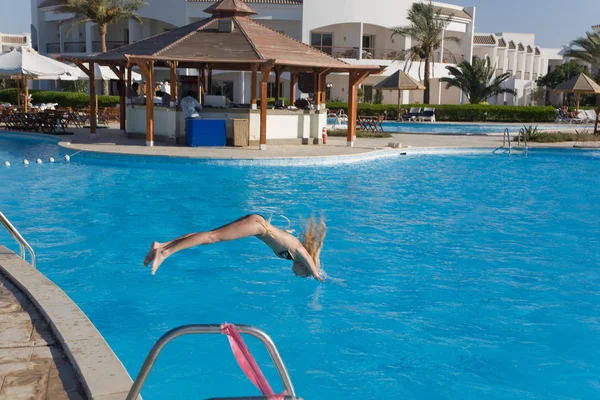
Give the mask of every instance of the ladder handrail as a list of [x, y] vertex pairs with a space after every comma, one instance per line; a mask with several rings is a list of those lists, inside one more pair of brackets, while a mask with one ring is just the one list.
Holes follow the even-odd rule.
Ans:
[[511, 145], [509, 129], [507, 127], [504, 131], [503, 138], [503, 147], [507, 146], [506, 145], [507, 140], [508, 140], [508, 144], [509, 150], [511, 149]]
[[36, 256], [34, 251], [27, 241], [23, 237], [19, 232], [2, 212], [0, 212], [0, 222], [5, 228], [12, 237], [18, 242], [20, 249], [20, 255], [25, 261], [25, 248], [30, 254], [31, 260], [31, 264], [35, 269], [36, 265]]
[[[180, 336], [192, 334], [222, 334], [222, 326], [217, 324], [197, 324], [193, 325], [186, 325], [175, 328], [163, 335], [153, 346], [145, 360], [125, 400], [137, 400], [146, 379], [155, 362], [165, 345]], [[249, 334], [259, 339], [266, 347], [277, 369], [284, 386], [287, 395], [295, 397], [295, 391], [286, 368], [276, 347], [272, 340], [266, 333], [259, 329], [248, 325], [234, 325], [240, 333]]]
[[529, 147], [528, 146], [527, 141], [526, 132], [524, 128], [522, 128], [519, 130], [518, 141], [518, 147], [520, 147], [521, 134], [523, 136], [523, 140], [525, 148]]

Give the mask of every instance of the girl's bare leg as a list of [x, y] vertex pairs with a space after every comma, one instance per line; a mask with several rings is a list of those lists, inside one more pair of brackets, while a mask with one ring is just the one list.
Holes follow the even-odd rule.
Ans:
[[154, 242], [144, 261], [145, 267], [152, 262], [152, 274], [154, 275], [164, 260], [171, 255], [179, 251], [195, 246], [216, 243], [222, 241], [229, 241], [251, 236], [261, 235], [265, 233], [265, 222], [262, 216], [253, 214], [241, 218], [235, 221], [214, 230], [206, 232], [193, 233], [185, 235], [165, 243]]

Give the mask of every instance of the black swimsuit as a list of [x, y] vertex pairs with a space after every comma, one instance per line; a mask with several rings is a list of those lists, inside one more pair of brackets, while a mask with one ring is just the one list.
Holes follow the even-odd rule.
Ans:
[[276, 251], [275, 253], [279, 258], [289, 260], [294, 260], [292, 256], [288, 250], [285, 250], [278, 253]]

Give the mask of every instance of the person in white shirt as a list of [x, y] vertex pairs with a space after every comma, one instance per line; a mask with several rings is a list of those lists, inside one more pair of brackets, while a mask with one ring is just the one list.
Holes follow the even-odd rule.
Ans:
[[199, 116], [198, 112], [202, 110], [202, 106], [194, 96], [194, 94], [192, 91], [188, 91], [188, 95], [180, 101], [180, 106], [182, 110], [185, 114], [186, 118], [195, 118]]
[[160, 86], [160, 90], [162, 93], [162, 102], [163, 106], [169, 106], [170, 98], [170, 94], [171, 90], [170, 85], [168, 80], [164, 80], [164, 81]]

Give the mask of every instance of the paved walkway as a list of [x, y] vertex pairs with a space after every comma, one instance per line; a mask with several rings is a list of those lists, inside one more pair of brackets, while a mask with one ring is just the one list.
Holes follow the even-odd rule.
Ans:
[[83, 400], [82, 390], [69, 361], [65, 357], [52, 334], [49, 326], [22, 292], [9, 281], [4, 275], [0, 274], [0, 400]]

